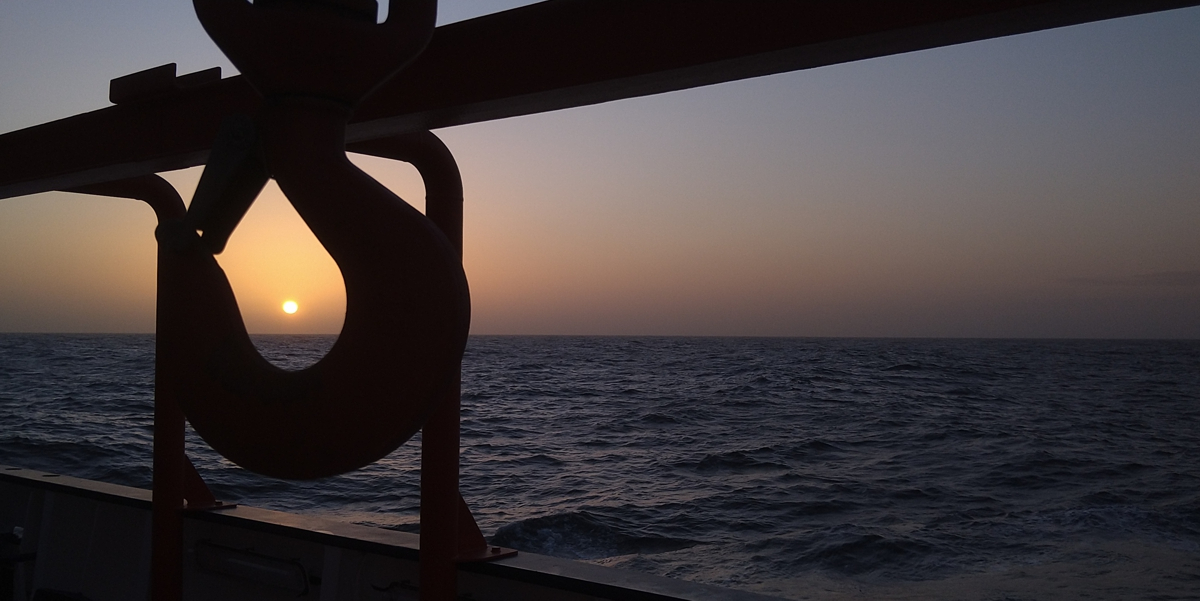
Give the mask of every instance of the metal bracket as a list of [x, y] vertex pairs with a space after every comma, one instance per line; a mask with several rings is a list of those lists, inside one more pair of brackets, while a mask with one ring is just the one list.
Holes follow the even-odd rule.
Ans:
[[456, 563], [460, 564], [469, 563], [479, 563], [514, 557], [518, 555], [518, 550], [496, 546], [489, 546], [482, 550], [464, 554], [459, 554], [455, 559]]
[[221, 254], [231, 234], [265, 185], [270, 177], [259, 151], [258, 137], [253, 119], [245, 115], [231, 115], [225, 119], [218, 134], [184, 221], [185, 225], [192, 231], [202, 232], [201, 241], [212, 254]]

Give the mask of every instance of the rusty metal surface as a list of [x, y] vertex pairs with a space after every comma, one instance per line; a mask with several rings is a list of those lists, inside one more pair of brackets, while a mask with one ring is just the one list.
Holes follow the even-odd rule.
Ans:
[[[765, 75], [1112, 18], [1198, 5], [1200, 0], [943, 0], [812, 2], [666, 0], [641, 3], [617, 3], [604, 0], [554, 0], [437, 28], [426, 52], [403, 73], [379, 89], [360, 106], [347, 130], [348, 141], [361, 141], [408, 132], [554, 110]], [[202, 164], [225, 115], [255, 112], [260, 100], [242, 76], [216, 81], [180, 82], [168, 93], [0, 135], [0, 199]]]

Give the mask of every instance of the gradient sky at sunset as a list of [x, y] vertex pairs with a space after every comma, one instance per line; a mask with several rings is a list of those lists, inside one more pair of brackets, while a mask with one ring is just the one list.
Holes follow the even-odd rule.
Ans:
[[[460, 160], [467, 195], [465, 266], [472, 285], [473, 333], [855, 336], [1086, 337], [1200, 337], [1200, 9], [1186, 9], [767, 77], [693, 90], [437, 131]], [[154, 218], [149, 208], [131, 201], [52, 193], [0, 201], [0, 332], [148, 332], [154, 329]], [[169, 62], [185, 73], [220, 64], [228, 77], [234, 70], [201, 30], [187, 1], [17, 1], [0, 3], [0, 133], [107, 106], [108, 79]], [[251, 332], [335, 333], [339, 329], [345, 301], [337, 269], [273, 185], [261, 196], [219, 259], [229, 274]], [[354, 160], [419, 208], [422, 184], [409, 167], [361, 156]], [[461, 0], [441, 3], [442, 24], [524, 3]], [[188, 199], [201, 171], [192, 169], [164, 174]], [[289, 298], [300, 304], [294, 316], [280, 310]]]

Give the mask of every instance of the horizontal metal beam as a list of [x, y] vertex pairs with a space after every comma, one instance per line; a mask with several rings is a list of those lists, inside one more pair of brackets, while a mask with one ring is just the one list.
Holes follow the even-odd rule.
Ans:
[[[350, 143], [403, 133], [537, 113], [742, 79], [1131, 15], [1198, 5], [1200, 0], [854, 0], [833, 1], [727, 0], [649, 0], [642, 2], [614, 2], [610, 0], [553, 0], [438, 28], [426, 52], [406, 70], [374, 94], [357, 111], [348, 133]], [[261, 100], [240, 76], [187, 87], [18, 131], [0, 135], [0, 199], [203, 164], [222, 118], [232, 113], [254, 113]]]

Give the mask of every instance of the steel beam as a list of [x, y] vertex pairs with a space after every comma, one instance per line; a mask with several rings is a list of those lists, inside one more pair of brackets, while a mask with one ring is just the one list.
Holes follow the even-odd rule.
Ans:
[[[416, 131], [544, 112], [954, 44], [1200, 4], [1200, 0], [854, 0], [835, 1], [725, 0], [654, 0], [642, 2], [614, 2], [610, 0], [553, 0], [438, 28], [426, 52], [406, 70], [374, 94], [359, 108], [347, 134], [351, 143]], [[202, 164], [223, 117], [234, 112], [254, 113], [261, 99], [239, 76], [201, 85], [179, 86], [174, 90], [0, 136], [0, 198], [84, 185]]]

